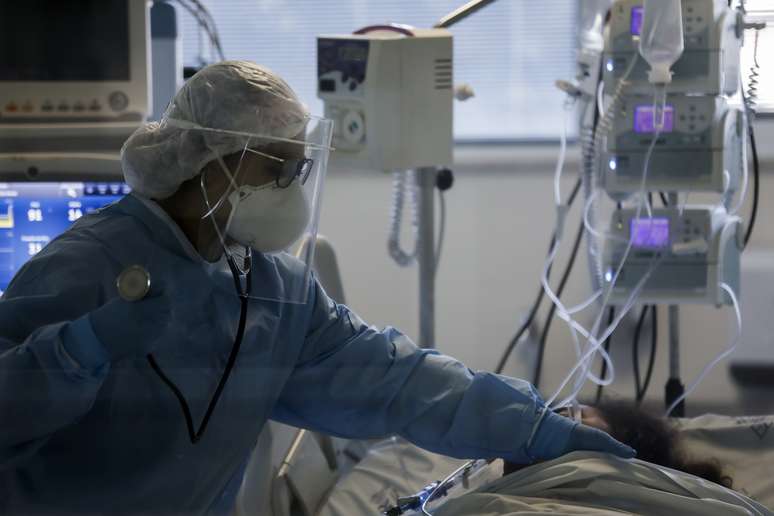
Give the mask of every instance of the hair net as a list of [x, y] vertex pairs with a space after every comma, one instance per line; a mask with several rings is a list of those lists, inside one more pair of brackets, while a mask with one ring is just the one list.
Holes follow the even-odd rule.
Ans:
[[[134, 191], [151, 198], [162, 199], [171, 196], [183, 182], [198, 175], [205, 165], [216, 158], [240, 151], [247, 145], [257, 147], [277, 139], [293, 138], [303, 131], [309, 117], [308, 111], [286, 82], [267, 68], [248, 61], [224, 61], [205, 67], [189, 79], [175, 96], [159, 122], [146, 123], [135, 131], [124, 144], [120, 153], [125, 180]], [[201, 128], [250, 133], [256, 137], [205, 130]]]

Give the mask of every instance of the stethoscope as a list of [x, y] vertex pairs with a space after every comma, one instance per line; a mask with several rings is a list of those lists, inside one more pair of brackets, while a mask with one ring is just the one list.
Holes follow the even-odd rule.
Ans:
[[[194, 445], [201, 440], [233, 369], [242, 343], [245, 331], [248, 307], [252, 284], [252, 262], [251, 249], [247, 247], [245, 253], [243, 269], [239, 269], [230, 253], [226, 253], [227, 261], [233, 277], [236, 292], [240, 300], [240, 317], [234, 341], [224, 370], [198, 429], [195, 429], [191, 411], [183, 393], [169, 377], [162, 370], [152, 353], [146, 355], [149, 364], [162, 381], [172, 392], [178, 401], [184, 416], [190, 441]], [[119, 295], [126, 301], [134, 302], [143, 299], [150, 289], [151, 283], [151, 277], [146, 269], [138, 265], [132, 265], [123, 270], [118, 277], [116, 283]]]
[[[188, 433], [191, 443], [195, 444], [201, 440], [221, 395], [234, 367], [244, 335], [252, 283], [252, 256], [250, 247], [246, 246], [242, 270], [238, 267], [232, 255], [224, 246], [224, 253], [233, 277], [236, 293], [240, 300], [240, 318], [231, 351], [224, 371], [208, 406], [198, 430], [195, 429], [190, 408], [182, 392], [163, 371], [151, 353], [146, 356], [151, 367], [178, 400], [185, 419]], [[147, 270], [139, 265], [131, 265], [122, 271], [117, 278], [117, 287], [119, 295], [127, 301], [139, 301], [150, 291], [151, 277]], [[290, 172], [276, 177], [276, 187], [287, 188], [297, 177], [302, 185], [306, 183], [312, 168], [313, 160], [306, 158], [298, 160], [279, 160], [290, 165]], [[205, 202], [209, 210], [205, 217], [209, 216], [218, 209], [225, 196], [211, 208], [206, 192], [205, 183], [205, 175], [201, 176], [201, 185]], [[218, 160], [228, 175], [228, 169], [219, 158]], [[220, 234], [216, 224], [214, 229]], [[235, 180], [229, 175], [233, 184]], [[221, 234], [221, 242], [225, 241]]]

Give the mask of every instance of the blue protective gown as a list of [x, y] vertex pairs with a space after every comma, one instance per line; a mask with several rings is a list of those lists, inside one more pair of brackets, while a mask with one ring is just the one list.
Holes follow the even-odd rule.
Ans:
[[[202, 441], [192, 446], [177, 400], [141, 355], [113, 363], [92, 330], [87, 314], [116, 296], [115, 279], [124, 266], [143, 263], [164, 288], [177, 289], [179, 300], [168, 325], [159, 329], [153, 352], [159, 364], [185, 394], [198, 426], [223, 369], [233, 342], [240, 311], [232, 276], [223, 266], [203, 261], [177, 226], [156, 203], [132, 195], [82, 219], [33, 258], [18, 273], [0, 301], [0, 514], [202, 514], [233, 506], [233, 488], [267, 418], [347, 438], [368, 438], [399, 434], [428, 450], [457, 457], [496, 457], [528, 462], [525, 446], [543, 405], [529, 383], [487, 373], [475, 373], [451, 358], [419, 348], [397, 330], [369, 327], [345, 306], [334, 303], [313, 278], [309, 282], [309, 299], [305, 305], [251, 299], [244, 341], [233, 372]], [[253, 290], [272, 296], [297, 269], [292, 259], [258, 255], [254, 265]], [[568, 444], [566, 434], [547, 445], [557, 454]], [[115, 321], [115, 332], [121, 332], [122, 321]]]

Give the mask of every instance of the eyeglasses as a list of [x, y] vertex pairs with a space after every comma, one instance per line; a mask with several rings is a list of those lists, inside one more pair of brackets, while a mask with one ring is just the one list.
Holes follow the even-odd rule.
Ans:
[[307, 182], [313, 168], [314, 160], [310, 158], [288, 159], [281, 158], [252, 149], [246, 149], [246, 151], [266, 158], [271, 160], [281, 165], [275, 172], [275, 183], [277, 188], [286, 188], [290, 186], [296, 178], [299, 178], [300, 184], [303, 185]]

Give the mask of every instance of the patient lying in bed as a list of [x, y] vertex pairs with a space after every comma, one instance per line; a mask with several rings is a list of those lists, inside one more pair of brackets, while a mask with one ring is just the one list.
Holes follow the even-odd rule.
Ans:
[[709, 457], [691, 457], [683, 451], [675, 428], [664, 418], [653, 416], [625, 402], [607, 401], [592, 407], [582, 407], [582, 423], [602, 429], [638, 450], [637, 460], [623, 460], [599, 453], [577, 452], [545, 463], [529, 465], [503, 464], [504, 477], [479, 489], [446, 502], [440, 501], [431, 513], [436, 516], [452, 516], [550, 513], [568, 515], [642, 514], [647, 515], [675, 514], [703, 516], [772, 514], [767, 508], [732, 490], [732, 479], [724, 474], [720, 462]]
[[[733, 488], [733, 482], [730, 476], [724, 474], [721, 464], [716, 459], [705, 457], [699, 459], [689, 456], [682, 450], [677, 431], [666, 418], [655, 416], [626, 401], [605, 400], [593, 406], [581, 405], [582, 423], [605, 431], [620, 441], [627, 444], [637, 450], [637, 458], [653, 464], [689, 473], [729, 488]], [[503, 469], [505, 475], [522, 469], [526, 466], [506, 462]]]
[[[548, 513], [573, 515], [586, 514], [673, 514], [705, 516], [722, 515], [757, 515], [774, 514], [762, 505], [730, 489], [733, 480], [723, 470], [723, 464], [713, 459], [711, 452], [697, 457], [685, 452], [676, 430], [667, 420], [649, 415], [624, 402], [607, 401], [595, 407], [583, 407], [582, 422], [608, 431], [618, 439], [631, 445], [638, 451], [638, 459], [624, 460], [598, 453], [576, 452], [544, 463], [528, 465], [504, 464], [498, 460], [481, 473], [481, 481], [465, 489], [458, 485], [448, 496], [431, 503], [431, 514], [439, 516], [487, 515]], [[434, 480], [443, 478], [464, 462], [429, 453], [399, 439], [376, 446], [348, 477], [341, 482], [320, 514], [324, 516], [377, 513], [394, 504], [397, 497], [412, 494]]]

